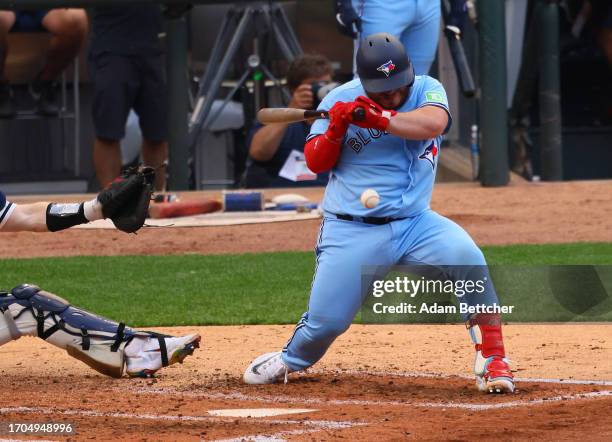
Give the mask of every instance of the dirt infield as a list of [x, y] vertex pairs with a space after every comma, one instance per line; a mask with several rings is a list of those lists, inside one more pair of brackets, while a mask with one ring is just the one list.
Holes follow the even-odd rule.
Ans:
[[[175, 333], [201, 332], [205, 338], [202, 348], [181, 366], [168, 367], [155, 379], [106, 379], [61, 351], [35, 338], [25, 338], [0, 348], [0, 374], [4, 393], [0, 398], [0, 439], [25, 437], [6, 432], [8, 422], [69, 422], [77, 429], [73, 439], [124, 440], [398, 440], [406, 438], [424, 440], [526, 439], [553, 440], [611, 440], [612, 428], [609, 416], [612, 398], [612, 354], [612, 325], [510, 325], [506, 327], [507, 345], [520, 379], [517, 393], [507, 396], [491, 396], [477, 392], [469, 376], [472, 352], [462, 325], [353, 326], [337, 343], [316, 369], [304, 375], [292, 375], [287, 385], [244, 386], [239, 379], [249, 361], [262, 351], [278, 349], [292, 329], [288, 326], [212, 327], [162, 330]], [[209, 413], [217, 409], [311, 409], [307, 412], [268, 417], [216, 417]], [[43, 439], [54, 440], [61, 437], [44, 435]]]
[[[287, 385], [244, 386], [239, 379], [246, 365], [261, 352], [279, 350], [291, 333], [292, 326], [191, 327], [161, 330], [175, 334], [198, 332], [203, 335], [203, 346], [181, 366], [168, 367], [155, 380], [107, 379], [40, 339], [24, 338], [0, 347], [0, 439], [91, 440], [243, 440], [260, 441], [301, 440], [535, 440], [612, 440], [612, 324], [510, 324], [505, 327], [506, 345], [518, 381], [515, 395], [494, 396], [478, 393], [470, 376], [473, 352], [463, 325], [355, 325], [336, 342], [324, 359], [305, 375], [292, 375]], [[608, 182], [567, 183], [524, 185], [487, 189], [474, 185], [437, 185], [432, 207], [461, 224], [481, 244], [612, 241], [612, 184]], [[1, 235], [0, 258], [16, 257], [135, 254], [228, 253], [312, 249], [319, 224], [316, 220], [251, 226], [147, 229], [135, 236], [104, 230], [71, 230], [52, 235], [26, 233]], [[77, 434], [69, 435], [7, 433], [9, 423], [69, 422], [75, 426]], [[288, 409], [303, 412], [265, 417], [226, 417], [214, 415], [220, 409]], [[320, 198], [320, 190], [307, 190], [312, 199]], [[188, 194], [184, 198], [197, 198], [203, 194]]]
[[[612, 241], [612, 182], [608, 181], [528, 184], [514, 184], [505, 188], [484, 188], [474, 184], [436, 184], [432, 203], [433, 209], [454, 220], [467, 230], [479, 245], [592, 241]], [[143, 229], [136, 236], [114, 231], [72, 229], [52, 235], [44, 235], [33, 233], [5, 233], [0, 242], [0, 258], [13, 257], [95, 255], [200, 253], [205, 254], [312, 250], [317, 236], [319, 220], [242, 226], [195, 228], [155, 228]], [[322, 189], [305, 189], [298, 191], [316, 202], [322, 197]], [[201, 192], [182, 195], [184, 199], [219, 196], [219, 192]], [[64, 196], [60, 200], [82, 200], [84, 196]], [[266, 197], [281, 193], [279, 190], [266, 192]], [[25, 202], [38, 199], [34, 197], [15, 200]]]

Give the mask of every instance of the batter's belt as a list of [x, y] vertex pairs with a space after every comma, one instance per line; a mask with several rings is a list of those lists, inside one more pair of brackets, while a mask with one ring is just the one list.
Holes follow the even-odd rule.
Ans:
[[368, 224], [379, 225], [383, 225], [387, 224], [391, 222], [406, 219], [404, 218], [382, 217], [363, 217], [355, 216], [344, 214], [334, 214], [336, 218], [347, 221], [351, 221], [360, 222]]

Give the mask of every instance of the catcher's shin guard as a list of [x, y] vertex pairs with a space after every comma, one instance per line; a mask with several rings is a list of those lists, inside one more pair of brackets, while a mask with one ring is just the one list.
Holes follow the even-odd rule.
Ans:
[[65, 300], [51, 293], [42, 290], [36, 286], [24, 284], [14, 288], [11, 293], [0, 297], [0, 344], [17, 339], [21, 336], [37, 336], [65, 350], [72, 356], [82, 361], [100, 373], [114, 377], [121, 377], [124, 369], [124, 349], [133, 337], [140, 335], [150, 336], [148, 333], [135, 331], [121, 323], [117, 323], [72, 306]]
[[477, 386], [480, 391], [485, 391], [491, 393], [510, 393], [514, 392], [514, 382], [512, 374], [506, 358], [501, 329], [501, 316], [498, 314], [477, 314], [468, 320], [467, 325], [472, 340], [475, 345], [476, 353], [474, 367]]
[[15, 300], [13, 296], [6, 292], [0, 292], [0, 345], [3, 345], [10, 341], [19, 339], [22, 335], [13, 318], [13, 316], [9, 308], [11, 304], [14, 304]]

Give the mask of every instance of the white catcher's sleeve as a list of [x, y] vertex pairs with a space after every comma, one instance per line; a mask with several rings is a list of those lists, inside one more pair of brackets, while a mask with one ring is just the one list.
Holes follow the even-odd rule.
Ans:
[[6, 200], [4, 193], [0, 192], [0, 230], [2, 228], [10, 216], [15, 207], [14, 204]]

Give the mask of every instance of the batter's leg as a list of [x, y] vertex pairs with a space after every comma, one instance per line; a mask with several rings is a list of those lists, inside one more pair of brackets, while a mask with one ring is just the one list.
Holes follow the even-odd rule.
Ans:
[[[356, 68], [355, 59], [360, 40], [370, 35], [383, 32], [389, 33], [400, 40], [403, 33], [411, 24], [415, 20], [417, 9], [417, 0], [397, 0], [393, 1], [383, 0], [353, 0], [353, 5], [355, 10], [362, 20], [362, 31], [359, 37], [354, 43], [353, 66], [356, 75]], [[412, 58], [412, 53], [408, 53]]]
[[[398, 257], [399, 264], [417, 264], [440, 268], [449, 275], [451, 280], [475, 281], [484, 281], [484, 292], [464, 296], [458, 301], [470, 305], [478, 304], [491, 305], [499, 303], [492, 281], [489, 275], [484, 256], [465, 230], [452, 221], [430, 210], [415, 218], [404, 220], [397, 223], [394, 237], [396, 245], [402, 256]], [[496, 392], [514, 392], [513, 376], [507, 363], [501, 327], [501, 318], [499, 314], [486, 314], [464, 315], [472, 341], [475, 345], [476, 355], [474, 369], [478, 388], [483, 391]]]
[[427, 75], [435, 58], [439, 40], [440, 29], [441, 6], [439, 1], [423, 0], [418, 0], [416, 8], [415, 17], [410, 26], [406, 28], [399, 37], [411, 59], [414, 66], [416, 75]]
[[470, 304], [476, 303], [490, 305], [499, 303], [495, 289], [489, 276], [487, 265], [483, 254], [465, 230], [451, 220], [440, 215], [433, 211], [429, 210], [415, 218], [407, 219], [394, 224], [396, 232], [395, 239], [400, 256], [397, 257], [399, 263], [405, 265], [421, 265], [439, 268], [452, 279], [456, 280], [461, 279], [486, 280], [484, 286], [484, 292], [470, 296], [465, 294], [460, 301]]
[[298, 323], [293, 334], [281, 353], [268, 353], [255, 360], [247, 369], [244, 378], [247, 383], [269, 383], [279, 381], [286, 372], [306, 369], [320, 360], [329, 347], [338, 336], [348, 329], [362, 303], [362, 266], [375, 265], [384, 273], [384, 267], [393, 264], [390, 250], [391, 230], [389, 225], [375, 226], [356, 222], [325, 218], [322, 224], [317, 250], [316, 268], [307, 312]]

